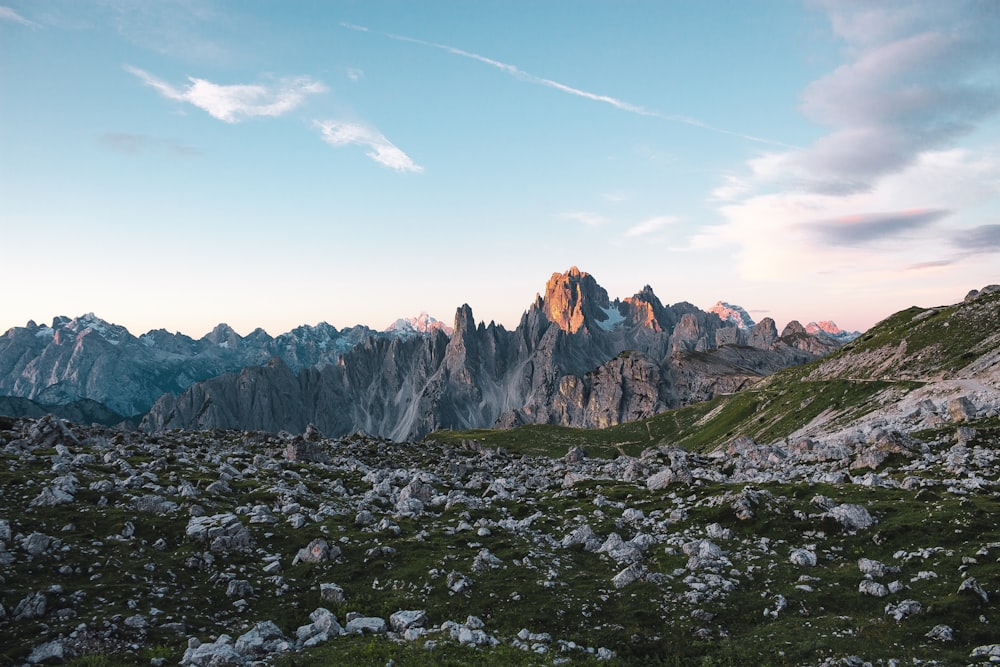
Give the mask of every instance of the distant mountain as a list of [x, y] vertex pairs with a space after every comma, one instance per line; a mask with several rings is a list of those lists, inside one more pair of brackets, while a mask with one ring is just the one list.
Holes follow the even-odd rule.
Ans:
[[172, 428], [244, 428], [301, 433], [309, 423], [330, 435], [361, 431], [397, 440], [415, 439], [435, 430], [545, 423], [589, 427], [606, 426], [649, 416], [672, 407], [739, 390], [781, 367], [806, 362], [839, 346], [829, 337], [813, 336], [795, 321], [780, 335], [770, 317], [746, 331], [686, 302], [664, 306], [648, 286], [633, 296], [613, 301], [592, 276], [575, 268], [553, 275], [512, 332], [494, 323], [477, 325], [468, 304], [458, 309], [451, 339], [438, 327], [425, 336], [370, 336], [340, 356], [336, 364], [296, 369], [281, 359], [195, 383], [179, 394], [164, 394], [143, 419], [142, 428], [153, 431]]
[[811, 322], [806, 325], [806, 331], [811, 334], [816, 335], [823, 334], [845, 343], [855, 339], [861, 335], [861, 332], [854, 331], [850, 332], [843, 330], [831, 321], [822, 321], [820, 322]]
[[335, 364], [342, 354], [376, 332], [364, 326], [351, 327], [340, 331], [326, 323], [299, 327], [274, 339], [260, 328], [243, 338], [227, 325], [221, 324], [199, 340], [160, 329], [136, 337], [123, 327], [105, 321], [89, 313], [76, 318], [56, 317], [50, 326], [28, 322], [25, 327], [13, 327], [0, 337], [0, 395], [26, 398], [48, 405], [61, 405], [84, 399], [97, 401], [116, 413], [127, 416], [144, 414], [163, 393], [179, 393], [195, 382], [251, 366], [257, 366], [277, 357], [295, 371]]
[[718, 301], [715, 305], [710, 308], [708, 312], [715, 313], [725, 322], [731, 322], [740, 329], [749, 330], [755, 325], [754, 321], [745, 309], [740, 306], [721, 301]]
[[432, 317], [425, 312], [421, 312], [417, 317], [405, 318], [398, 319], [387, 327], [384, 332], [405, 337], [430, 334], [432, 331], [439, 330], [449, 336], [453, 333], [452, 327]]

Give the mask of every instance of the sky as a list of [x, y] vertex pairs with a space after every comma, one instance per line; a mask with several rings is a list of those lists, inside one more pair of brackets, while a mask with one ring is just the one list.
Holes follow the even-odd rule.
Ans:
[[1000, 281], [1000, 4], [995, 0], [498, 1], [0, 0], [0, 329], [92, 312], [137, 334], [162, 327], [198, 338], [223, 321], [244, 335], [261, 326], [274, 336], [302, 324], [365, 325], [378, 329], [423, 311], [449, 323], [464, 302], [479, 320], [513, 328], [552, 274], [579, 266], [615, 297], [627, 298], [649, 284], [664, 304], [686, 301], [705, 309], [722, 299], [777, 322], [834, 320], [845, 329], [863, 330], [901, 308], [954, 303], [970, 290]]

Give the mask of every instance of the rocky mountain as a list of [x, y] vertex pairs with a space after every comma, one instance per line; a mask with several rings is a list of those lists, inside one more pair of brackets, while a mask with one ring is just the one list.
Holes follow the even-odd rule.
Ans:
[[719, 301], [708, 310], [716, 314], [724, 321], [731, 322], [739, 328], [747, 330], [753, 327], [755, 323], [747, 311], [740, 306], [721, 301]]
[[318, 368], [335, 363], [342, 353], [376, 332], [361, 325], [340, 331], [326, 323], [300, 327], [274, 338], [259, 328], [244, 338], [222, 323], [198, 341], [182, 334], [158, 329], [136, 337], [120, 326], [108, 323], [91, 313], [77, 318], [57, 317], [50, 326], [28, 322], [25, 327], [15, 327], [0, 336], [0, 396], [19, 397], [50, 405], [61, 405], [84, 399], [99, 402], [116, 413], [129, 417], [143, 414], [163, 393], [179, 393], [195, 382], [264, 363], [277, 356], [292, 369]]
[[811, 322], [805, 326], [806, 332], [815, 335], [826, 335], [846, 343], [860, 336], [862, 332], [852, 331], [846, 331], [842, 329], [833, 322], [828, 320], [819, 322]]
[[477, 325], [469, 305], [459, 307], [450, 339], [437, 327], [424, 337], [369, 338], [342, 354], [334, 365], [296, 370], [282, 360], [197, 382], [181, 393], [163, 395], [144, 418], [141, 427], [152, 432], [173, 428], [239, 428], [299, 432], [309, 424], [336, 435], [359, 431], [396, 440], [414, 439], [439, 429], [458, 429], [540, 423], [587, 427], [618, 424], [746, 386], [774, 370], [813, 359], [839, 346], [831, 337], [810, 335], [799, 323], [790, 323], [780, 336], [769, 317], [746, 331], [686, 302], [665, 307], [648, 286], [630, 298], [612, 300], [592, 276], [575, 268], [553, 275], [512, 332], [494, 323]]
[[387, 327], [384, 332], [393, 334], [405, 337], [430, 334], [433, 330], [439, 330], [449, 336], [453, 333], [453, 329], [443, 322], [436, 319], [425, 312], [421, 312], [418, 316], [409, 318], [402, 318], [398, 319]]

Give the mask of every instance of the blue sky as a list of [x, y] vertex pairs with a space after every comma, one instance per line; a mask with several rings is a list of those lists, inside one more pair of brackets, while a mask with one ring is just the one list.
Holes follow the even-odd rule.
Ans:
[[841, 0], [602, 2], [287, 2], [0, 0], [0, 223], [6, 288], [0, 300], [0, 329], [92, 311], [137, 333], [161, 327], [199, 337], [223, 320], [244, 334], [261, 325], [274, 336], [300, 324], [367, 325], [377, 328], [424, 310], [448, 322], [466, 301], [479, 319], [513, 327], [551, 274], [574, 265], [594, 275], [613, 297], [628, 297], [649, 283], [664, 303], [687, 301], [706, 309], [721, 298], [778, 321], [833, 319], [845, 328], [864, 329], [903, 306], [946, 304], [1000, 278], [1000, 4], [992, 0], [880, 2]]

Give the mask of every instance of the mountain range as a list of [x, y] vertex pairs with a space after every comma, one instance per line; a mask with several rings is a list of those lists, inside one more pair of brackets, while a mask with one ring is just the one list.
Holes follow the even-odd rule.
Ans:
[[243, 338], [223, 323], [199, 340], [158, 329], [139, 336], [90, 314], [73, 319], [59, 317], [49, 326], [29, 323], [0, 335], [0, 396], [13, 397], [0, 404], [6, 412], [26, 415], [73, 404], [72, 416], [91, 416], [105, 424], [129, 416], [145, 430], [231, 428], [301, 432], [310, 424], [333, 436], [357, 431], [397, 440], [415, 439], [438, 429], [460, 429], [540, 423], [590, 428], [615, 425], [747, 387], [772, 371], [823, 356], [852, 337], [830, 323], [788, 324], [780, 334], [770, 317], [756, 324], [742, 308], [724, 303], [726, 318], [684, 302], [665, 307], [648, 286], [631, 297], [612, 300], [592, 276], [575, 268], [553, 275], [512, 332], [492, 322], [477, 324], [469, 305], [458, 307], [452, 329], [424, 313], [416, 318], [398, 320], [382, 333], [361, 325], [340, 330], [326, 323], [300, 327], [274, 338], [259, 328]]

